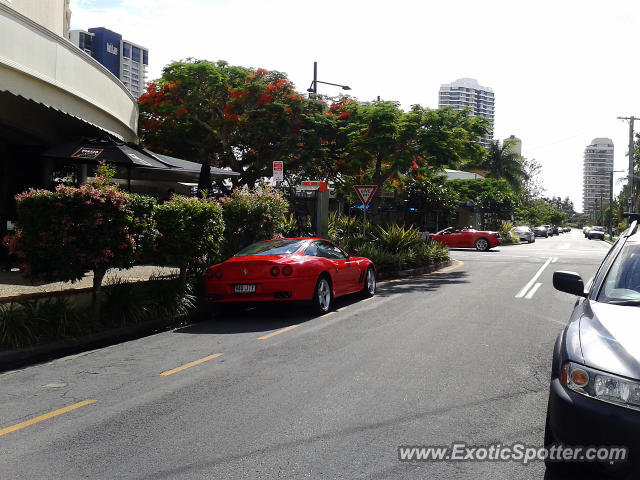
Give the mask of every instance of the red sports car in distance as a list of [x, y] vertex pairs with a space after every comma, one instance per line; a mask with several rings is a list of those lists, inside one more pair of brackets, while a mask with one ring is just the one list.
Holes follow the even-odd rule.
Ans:
[[206, 288], [207, 298], [210, 304], [274, 301], [311, 301], [316, 312], [322, 314], [330, 311], [334, 298], [351, 293], [360, 292], [367, 296], [374, 296], [376, 288], [375, 267], [370, 259], [349, 255], [332, 243], [322, 238], [293, 238], [272, 240], [254, 243], [245, 248], [225, 262], [209, 267], [206, 273]]
[[430, 238], [436, 241], [444, 244], [449, 247], [456, 248], [475, 248], [480, 251], [486, 251], [501, 244], [501, 238], [498, 232], [490, 231], [478, 231], [474, 229], [466, 229], [456, 230], [450, 227], [433, 234], [429, 234]]

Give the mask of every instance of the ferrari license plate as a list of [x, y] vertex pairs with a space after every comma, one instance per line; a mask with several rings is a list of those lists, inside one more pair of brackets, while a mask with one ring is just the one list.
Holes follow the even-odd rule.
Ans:
[[234, 292], [240, 294], [242, 294], [255, 293], [256, 289], [256, 285], [254, 284], [239, 284], [234, 286]]

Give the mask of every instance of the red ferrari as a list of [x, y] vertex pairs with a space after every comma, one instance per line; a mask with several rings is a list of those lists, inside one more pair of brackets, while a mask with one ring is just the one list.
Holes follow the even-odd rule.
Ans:
[[213, 304], [272, 301], [311, 301], [315, 311], [321, 314], [329, 312], [335, 297], [361, 291], [365, 296], [374, 296], [376, 288], [375, 267], [370, 259], [349, 255], [329, 241], [319, 238], [293, 238], [265, 241], [252, 244], [242, 250], [225, 262], [209, 267], [206, 273], [206, 290], [208, 301]]
[[436, 241], [444, 244], [449, 247], [468, 248], [475, 248], [480, 251], [486, 251], [501, 244], [501, 238], [498, 232], [490, 231], [478, 231], [474, 229], [469, 229], [455, 230], [450, 227], [433, 234], [429, 234], [430, 238]]

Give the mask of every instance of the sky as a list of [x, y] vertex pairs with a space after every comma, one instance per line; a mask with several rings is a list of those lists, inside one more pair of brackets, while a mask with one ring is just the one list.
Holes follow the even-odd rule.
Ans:
[[[307, 90], [313, 78], [313, 62], [318, 61], [318, 80], [351, 86], [351, 95], [362, 101], [395, 100], [405, 108], [415, 104], [437, 109], [439, 86], [467, 76], [475, 79], [482, 85], [493, 89], [495, 96], [494, 138], [504, 139], [513, 134], [522, 140], [522, 155], [536, 160], [543, 166], [541, 179], [548, 196], [570, 196], [579, 212], [582, 204], [582, 165], [584, 149], [596, 137], [608, 137], [614, 141], [616, 171], [628, 168], [628, 124], [615, 117], [640, 115], [640, 63], [635, 59], [640, 13], [636, 0], [593, 1], [589, 0], [484, 0], [398, 0], [390, 1], [356, 0], [71, 0], [71, 28], [84, 29], [102, 26], [122, 34], [125, 39], [149, 48], [148, 80], [159, 77], [163, 67], [171, 61], [189, 58], [225, 61], [237, 65], [285, 72], [301, 93]], [[319, 84], [319, 94], [338, 95], [342, 89]], [[617, 181], [626, 173], [615, 174], [616, 190], [621, 189]]]

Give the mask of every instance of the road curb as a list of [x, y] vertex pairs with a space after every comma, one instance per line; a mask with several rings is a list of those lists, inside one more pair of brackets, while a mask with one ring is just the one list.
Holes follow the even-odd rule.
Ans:
[[2, 352], [0, 352], [0, 372], [51, 360], [133, 340], [178, 327], [201, 321], [206, 317], [206, 313], [197, 313], [191, 316], [181, 316], [176, 318], [155, 320], [127, 327], [108, 330], [66, 341], [56, 341], [51, 343]]
[[403, 272], [414, 272], [403, 276], [392, 277], [378, 282], [378, 285], [383, 285], [389, 283], [396, 282], [411, 278], [415, 278], [423, 276], [427, 276], [433, 274], [447, 273], [456, 269], [464, 265], [462, 261], [453, 259], [449, 259], [446, 261], [440, 262], [432, 266], [433, 268], [418, 273], [414, 273], [422, 269], [407, 270]]
[[433, 272], [440, 269], [451, 265], [452, 260], [449, 258], [447, 260], [423, 267], [412, 269], [402, 270], [382, 275], [378, 274], [377, 277], [380, 280], [390, 280], [409, 277], [417, 276]]

